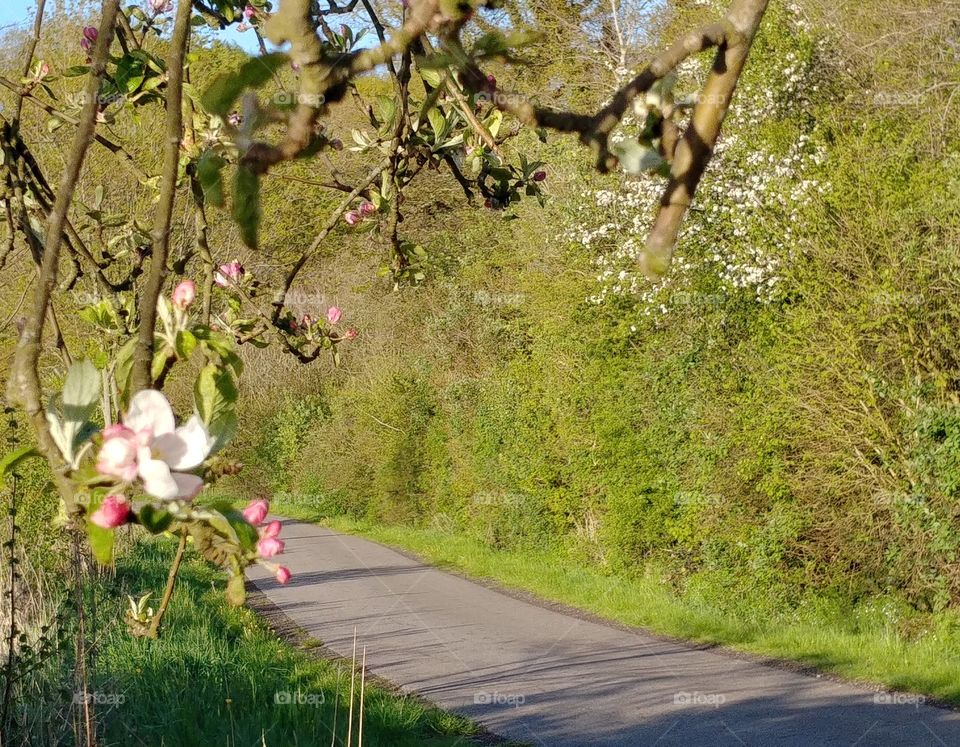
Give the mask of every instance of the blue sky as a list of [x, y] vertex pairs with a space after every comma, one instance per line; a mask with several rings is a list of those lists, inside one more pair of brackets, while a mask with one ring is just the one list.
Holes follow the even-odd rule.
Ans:
[[[0, 32], [13, 25], [25, 28], [32, 23], [36, 5], [34, 0], [0, 0]], [[222, 38], [238, 44], [249, 52], [256, 53], [258, 49], [255, 34], [251, 31], [240, 33], [232, 27], [222, 33]], [[46, 13], [52, 13], [65, 5], [64, 0], [47, 0], [46, 7]]]

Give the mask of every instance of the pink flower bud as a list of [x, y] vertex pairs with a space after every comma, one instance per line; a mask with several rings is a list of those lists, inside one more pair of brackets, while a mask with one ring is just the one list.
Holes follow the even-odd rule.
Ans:
[[547, 175], [544, 170], [537, 170], [533, 175], [533, 180], [537, 182], [542, 182], [546, 179]]
[[139, 444], [136, 434], [128, 428], [119, 424], [107, 427], [103, 432], [103, 443], [97, 457], [96, 470], [102, 474], [113, 476], [128, 482], [136, 478], [138, 471], [137, 456]]
[[125, 523], [130, 512], [130, 506], [125, 497], [122, 495], [111, 494], [106, 496], [101, 503], [99, 507], [90, 517], [91, 523], [106, 529], [117, 527]]
[[367, 217], [373, 215], [377, 213], [377, 208], [370, 202], [363, 202], [361, 205], [359, 210], [362, 217]]
[[214, 276], [214, 280], [217, 285], [221, 287], [228, 287], [231, 285], [239, 283], [245, 276], [245, 270], [241, 264], [237, 261], [232, 262], [221, 265]]
[[354, 226], [361, 222], [362, 218], [361, 214], [358, 211], [352, 210], [347, 212], [344, 216], [344, 221], [350, 226]]
[[332, 324], [337, 324], [342, 316], [342, 311], [339, 307], [333, 306], [328, 309], [326, 314], [327, 320]]
[[276, 579], [280, 584], [284, 584], [288, 583], [291, 577], [291, 574], [288, 568], [284, 566], [280, 566], [276, 573]]
[[344, 146], [342, 140], [335, 138], [331, 140], [330, 139], [329, 144], [332, 149], [336, 151], [342, 151]]
[[492, 91], [496, 90], [497, 84], [497, 80], [493, 74], [488, 74], [486, 78], [487, 88]]
[[358, 334], [357, 330], [353, 328], [349, 328], [344, 334], [344, 338], [348, 340], [352, 340], [356, 338]]
[[313, 321], [311, 316], [305, 314], [301, 319], [301, 324], [305, 329], [309, 329], [312, 325]]
[[263, 538], [274, 538], [278, 537], [281, 530], [281, 523], [277, 520], [273, 520], [260, 529], [260, 536]]
[[156, 14], [170, 12], [173, 8], [172, 0], [149, 0], [150, 7]]
[[190, 306], [194, 300], [196, 295], [196, 287], [193, 281], [189, 280], [182, 280], [175, 288], [172, 295], [172, 301], [174, 305], [181, 309], [185, 309]]
[[88, 26], [83, 29], [83, 37], [91, 43], [95, 43], [98, 38], [98, 30], [96, 27]]
[[247, 4], [243, 12], [243, 16], [245, 20], [249, 21], [255, 16], [256, 12], [255, 8]]
[[242, 514], [247, 522], [254, 526], [260, 525], [266, 517], [269, 511], [269, 502], [264, 499], [257, 499], [252, 501], [243, 509]]
[[50, 66], [46, 63], [42, 63], [39, 70], [40, 77], [44, 77], [50, 74]]
[[284, 541], [271, 537], [264, 537], [259, 540], [257, 544], [257, 552], [260, 557], [265, 558], [269, 558], [283, 552], [284, 548]]
[[242, 33], [248, 31], [250, 27], [249, 25], [244, 22], [240, 22], [237, 27], [237, 31]]

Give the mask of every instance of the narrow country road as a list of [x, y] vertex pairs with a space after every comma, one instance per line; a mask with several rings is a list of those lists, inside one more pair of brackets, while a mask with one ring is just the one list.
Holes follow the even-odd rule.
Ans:
[[820, 745], [960, 746], [960, 713], [911, 702], [884, 702], [904, 699], [789, 671], [717, 651], [700, 649], [583, 619], [506, 595], [425, 565], [377, 543], [297, 521], [285, 520], [283, 534], [287, 548], [284, 558], [294, 575], [290, 585], [282, 586], [258, 568], [250, 576], [260, 590], [294, 622], [333, 651], [349, 658], [355, 626], [360, 646], [366, 646], [369, 671], [452, 711], [469, 716], [500, 736], [525, 743], [554, 747], [630, 745], [734, 747], [742, 745], [813, 747]]

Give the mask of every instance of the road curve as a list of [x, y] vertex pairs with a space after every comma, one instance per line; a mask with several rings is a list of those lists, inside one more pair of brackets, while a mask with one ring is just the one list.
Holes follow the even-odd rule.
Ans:
[[626, 630], [518, 599], [426, 565], [380, 544], [303, 522], [284, 520], [285, 560], [294, 579], [283, 587], [258, 567], [250, 571], [250, 580], [290, 619], [337, 654], [350, 656], [355, 627], [360, 647], [366, 645], [369, 671], [444, 708], [470, 717], [498, 735], [521, 742], [552, 747], [638, 747], [843, 746], [952, 747], [960, 745], [960, 713], [920, 704], [908, 696], [874, 693], [853, 685], [801, 674], [726, 653], [659, 639], [638, 630]]

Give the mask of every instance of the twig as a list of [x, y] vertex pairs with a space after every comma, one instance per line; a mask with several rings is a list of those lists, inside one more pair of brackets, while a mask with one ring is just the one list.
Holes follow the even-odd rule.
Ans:
[[182, 104], [185, 53], [189, 36], [192, 5], [188, 0], [179, 0], [173, 33], [166, 65], [168, 73], [164, 159], [161, 177], [161, 189], [152, 232], [151, 264], [139, 305], [139, 327], [131, 371], [131, 394], [151, 386], [151, 366], [153, 354], [157, 304], [166, 273], [174, 202], [176, 194], [183, 119]]
[[153, 617], [147, 633], [147, 637], [156, 639], [158, 635], [160, 624], [168, 608], [173, 592], [176, 580], [183, 558], [186, 546], [188, 533], [186, 528], [182, 528], [176, 553], [169, 571], [163, 595], [156, 613]]

